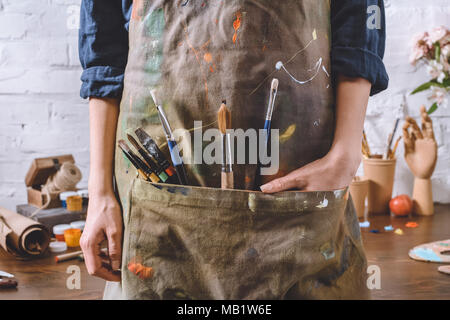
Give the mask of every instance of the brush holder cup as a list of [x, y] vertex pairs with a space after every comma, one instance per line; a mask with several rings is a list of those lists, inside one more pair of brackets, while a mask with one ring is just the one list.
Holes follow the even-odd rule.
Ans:
[[368, 195], [369, 187], [369, 181], [367, 178], [363, 177], [358, 177], [358, 179], [353, 181], [352, 182], [350, 186], [350, 192], [355, 208], [358, 218], [360, 219], [364, 218], [365, 208], [365, 201]]
[[368, 213], [372, 215], [389, 215], [389, 203], [392, 197], [393, 186], [395, 173], [396, 159], [390, 159], [386, 160], [382, 159], [375, 159], [363, 159], [363, 163], [364, 175], [369, 181], [368, 204]]

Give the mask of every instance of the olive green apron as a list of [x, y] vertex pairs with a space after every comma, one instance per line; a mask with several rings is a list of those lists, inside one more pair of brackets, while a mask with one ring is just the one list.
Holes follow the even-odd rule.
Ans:
[[258, 178], [255, 164], [234, 164], [235, 190], [219, 190], [221, 165], [186, 164], [189, 186], [175, 186], [149, 183], [136, 177], [136, 171], [120, 151], [116, 152], [115, 171], [119, 196], [123, 207], [125, 228], [122, 267], [122, 297], [128, 299], [237, 299], [366, 298], [366, 262], [360, 236], [358, 222], [347, 189], [330, 192], [285, 192], [274, 195], [266, 195], [254, 190], [259, 184], [285, 174], [324, 156], [331, 147], [334, 129], [334, 101], [330, 75], [330, 3], [326, 0], [288, 0], [280, 1], [258, 0], [141, 0], [134, 1], [130, 33], [130, 47], [117, 138], [122, 140], [140, 126], [152, 136], [169, 158], [164, 134], [150, 91], [155, 89], [173, 129], [184, 129], [189, 133], [179, 140], [183, 145], [183, 159], [190, 164], [194, 153], [194, 133], [217, 127], [217, 112], [223, 99], [231, 109], [233, 129], [263, 129], [271, 80], [279, 78], [279, 89], [271, 129], [278, 129], [280, 162], [278, 174]]

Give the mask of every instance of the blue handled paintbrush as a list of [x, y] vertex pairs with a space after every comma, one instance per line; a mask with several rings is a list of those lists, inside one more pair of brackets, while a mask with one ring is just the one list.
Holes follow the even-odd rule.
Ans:
[[275, 102], [278, 90], [279, 80], [275, 78], [272, 81], [269, 101], [264, 128], [266, 132], [266, 148], [268, 143], [268, 142], [270, 134], [272, 117], [274, 109]]
[[178, 146], [172, 132], [170, 125], [162, 107], [158, 102], [156, 98], [156, 94], [155, 90], [152, 90], [151, 93], [152, 98], [156, 106], [158, 113], [166, 137], [170, 152], [171, 158], [177, 174], [179, 181], [181, 185], [187, 185], [187, 179], [186, 172], [184, 166], [183, 160], [182, 160]]
[[[276, 97], [278, 92], [279, 80], [275, 78], [272, 80], [269, 100], [264, 127], [264, 130], [266, 134], [266, 139], [265, 143], [266, 153], [268, 148], [268, 143], [270, 135], [272, 118], [273, 113], [275, 104]], [[259, 161], [257, 165], [257, 171], [260, 171], [259, 170], [262, 165], [260, 161]], [[258, 181], [256, 177], [255, 180], [255, 185], [259, 184], [259, 179]]]

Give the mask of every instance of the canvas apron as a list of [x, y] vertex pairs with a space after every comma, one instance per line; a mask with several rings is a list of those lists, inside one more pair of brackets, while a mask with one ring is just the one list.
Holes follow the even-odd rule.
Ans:
[[[289, 0], [279, 1], [257, 0], [140, 0], [134, 1], [130, 33], [130, 48], [117, 135], [117, 139], [124, 139], [138, 127], [144, 128], [167, 153], [165, 138], [150, 91], [155, 88], [173, 129], [185, 129], [189, 134], [182, 137], [184, 160], [193, 156], [194, 133], [217, 127], [217, 112], [224, 98], [232, 112], [232, 126], [243, 130], [263, 128], [271, 80], [279, 79], [279, 90], [271, 128], [279, 130], [280, 169], [276, 175], [258, 178], [255, 164], [234, 164], [235, 190], [220, 190], [220, 165], [197, 164], [185, 165], [190, 186], [155, 185], [136, 177], [136, 171], [118, 149], [115, 170], [119, 197], [123, 206], [125, 230], [123, 249], [121, 297], [128, 299], [279, 299], [366, 298], [366, 262], [359, 232], [359, 226], [347, 189], [327, 192], [285, 192], [274, 195], [263, 194], [255, 189], [259, 184], [285, 174], [324, 156], [331, 147], [334, 129], [334, 101], [330, 73], [330, 5], [328, 0]], [[136, 265], [151, 271], [145, 275], [141, 272], [136, 272]], [[108, 295], [109, 288], [104, 297], [120, 297]], [[200, 127], [193, 121], [201, 121]]]

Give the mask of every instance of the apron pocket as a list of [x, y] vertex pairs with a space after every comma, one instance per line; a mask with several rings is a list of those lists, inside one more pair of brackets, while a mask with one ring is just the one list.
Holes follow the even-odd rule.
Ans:
[[352, 252], [353, 242], [348, 240], [347, 229], [344, 225], [348, 194], [347, 189], [330, 192], [297, 192], [293, 191], [270, 195], [259, 192], [161, 184], [155, 184], [138, 179], [132, 181], [125, 229], [122, 278], [125, 297], [129, 299], [281, 299], [305, 278], [309, 282], [315, 273], [331, 284], [347, 271]]

